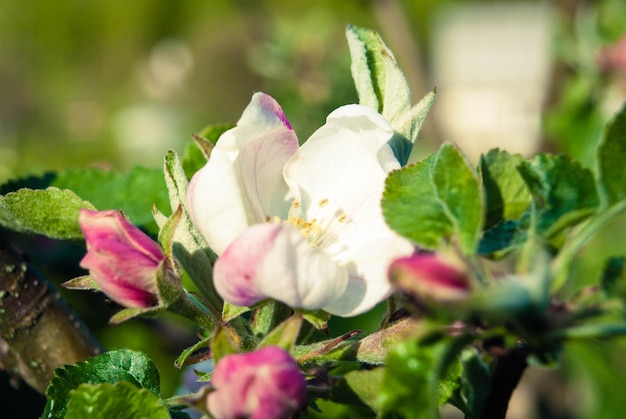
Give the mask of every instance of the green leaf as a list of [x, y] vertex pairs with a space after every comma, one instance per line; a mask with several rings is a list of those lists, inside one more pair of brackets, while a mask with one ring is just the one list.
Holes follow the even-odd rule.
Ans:
[[375, 31], [348, 25], [346, 32], [352, 62], [351, 69], [360, 104], [376, 109], [390, 124], [396, 133], [389, 143], [401, 165], [406, 164], [413, 144], [417, 137], [424, 120], [434, 100], [435, 94], [434, 90], [428, 94], [416, 105], [412, 108], [412, 101], [409, 86], [391, 51]]
[[79, 208], [95, 209], [92, 204], [79, 198], [75, 193], [69, 190], [61, 190], [57, 188], [51, 187], [44, 190], [21, 189], [0, 197], [0, 225], [12, 230], [20, 232], [40, 234], [57, 239], [82, 239], [83, 235], [78, 223]]
[[[167, 187], [168, 188], [172, 212], [176, 212], [178, 208], [182, 208], [181, 220], [176, 223], [176, 227], [171, 238], [173, 255], [190, 277], [197, 287], [218, 312], [221, 311], [223, 302], [215, 290], [212, 281], [212, 269], [215, 256], [208, 247], [205, 240], [193, 224], [187, 208], [187, 195], [188, 181], [179, 158], [175, 152], [169, 151], [165, 158], [164, 169]], [[168, 218], [155, 211], [154, 215], [158, 225], [161, 229], [166, 225]]]
[[525, 183], [518, 170], [518, 166], [525, 160], [519, 155], [512, 155], [505, 151], [494, 149], [481, 156], [480, 164], [485, 200], [486, 213], [485, 228], [491, 227], [504, 221], [513, 220], [518, 220], [528, 208], [531, 201], [531, 195]]
[[473, 171], [459, 150], [451, 144], [444, 144], [437, 154], [437, 158], [433, 165], [432, 178], [440, 201], [443, 205], [446, 213], [453, 224], [462, 249], [467, 254], [473, 253], [475, 249], [483, 223], [483, 199], [479, 183]]
[[181, 162], [183, 169], [187, 179], [191, 180], [194, 174], [202, 168], [206, 164], [207, 160], [203, 152], [195, 141], [194, 141], [187, 143]]
[[304, 320], [305, 320], [318, 330], [327, 333], [328, 331], [328, 322], [332, 316], [329, 313], [323, 310], [319, 309], [320, 310], [306, 310], [302, 311]]
[[254, 310], [250, 324], [253, 333], [257, 335], [264, 336], [281, 323], [293, 314], [293, 309], [281, 302], [269, 299], [266, 299], [254, 305]]
[[626, 185], [624, 181], [626, 178], [626, 166], [624, 163], [626, 160], [626, 104], [621, 109], [606, 126], [604, 134], [598, 148], [598, 165], [600, 189], [607, 206], [613, 204], [626, 198]]
[[70, 393], [70, 397], [67, 407], [66, 419], [105, 419], [116, 418], [141, 419], [145, 418], [158, 419], [170, 419], [170, 414], [168, 409], [155, 394], [145, 389], [140, 389], [130, 383], [122, 381], [114, 384], [82, 384]]
[[484, 231], [479, 243], [477, 251], [479, 255], [496, 259], [503, 257], [512, 249], [515, 244], [522, 242], [525, 236], [525, 232], [521, 227], [519, 222], [509, 220], [495, 225], [488, 230]]
[[438, 247], [442, 239], [449, 237], [453, 231], [453, 225], [445, 213], [443, 206], [438, 199], [435, 188], [431, 180], [431, 170], [436, 158], [436, 154], [432, 154], [421, 161], [390, 173], [386, 180], [382, 203], [383, 214], [386, 221], [391, 228], [401, 235], [428, 249], [433, 249]]
[[431, 249], [437, 248], [442, 241], [455, 239], [465, 253], [472, 253], [477, 243], [482, 224], [482, 196], [478, 180], [460, 152], [454, 145], [444, 144], [437, 153], [430, 155], [421, 161], [393, 172], [387, 178], [382, 202], [383, 214], [387, 222], [392, 229], [423, 247]]
[[214, 330], [210, 346], [214, 362], [216, 363], [225, 356], [231, 354], [240, 353], [239, 348], [232, 336], [229, 328], [220, 326], [216, 326]]
[[399, 413], [405, 417], [420, 418], [438, 418], [437, 410], [439, 406], [437, 388], [437, 366], [436, 355], [432, 347], [423, 347], [417, 344], [415, 340], [411, 339], [396, 346], [388, 357], [386, 370], [379, 393], [379, 405], [384, 413]]
[[175, 366], [178, 368], [188, 365], [193, 364], [200, 362], [205, 359], [198, 360], [195, 358], [204, 358], [204, 354], [210, 354], [209, 348], [212, 337], [211, 336], [201, 339], [192, 346], [187, 348], [183, 351], [175, 362]]
[[262, 341], [258, 345], [259, 348], [267, 346], [278, 346], [288, 351], [290, 351], [295, 344], [299, 334], [303, 319], [301, 314], [295, 314], [288, 318], [282, 323], [269, 332]]
[[161, 170], [136, 167], [127, 172], [117, 172], [95, 168], [81, 169], [74, 169], [61, 172], [52, 180], [51, 185], [63, 189], [70, 189], [83, 199], [89, 201], [99, 210], [113, 209], [117, 210], [121, 209], [125, 212], [135, 225], [144, 226], [152, 232], [156, 232], [151, 212], [153, 206], [164, 209], [168, 206], [167, 194]]
[[227, 302], [224, 302], [222, 313], [222, 318], [224, 322], [228, 322], [251, 310], [251, 307], [242, 306], [238, 306], [231, 304]]
[[[487, 366], [480, 357], [476, 349], [472, 347], [468, 347], [462, 353], [460, 358], [463, 371], [461, 393], [465, 406], [457, 406], [469, 416], [478, 418], [482, 417], [482, 409], [491, 391], [491, 374]], [[464, 411], [463, 407], [466, 407], [468, 411]]]
[[234, 124], [216, 124], [207, 126], [198, 134], [193, 134], [193, 141], [187, 144], [182, 160], [182, 166], [187, 177], [189, 179], [199, 170], [205, 165], [210, 156], [213, 147], [221, 135], [226, 131], [232, 128]]
[[[226, 131], [234, 127], [235, 125], [231, 123], [224, 123], [220, 124], [212, 124], [205, 127], [197, 134], [203, 139], [208, 140], [211, 144], [215, 145], [222, 134]], [[205, 146], [202, 146], [203, 150], [207, 150]]]
[[99, 355], [83, 362], [57, 369], [46, 391], [47, 403], [42, 418], [48, 418], [61, 419], [65, 417], [67, 406], [70, 396], [70, 392], [83, 383], [88, 384], [115, 383], [125, 381], [140, 389], [147, 389], [159, 398], [160, 392], [159, 374], [153, 362], [143, 353], [126, 349], [114, 350]]
[[351, 371], [345, 375], [345, 380], [351, 389], [361, 400], [364, 403], [375, 412], [379, 412], [381, 409], [381, 400], [380, 396], [381, 388], [385, 374], [385, 369], [381, 367], [370, 370], [365, 370]]
[[151, 213], [153, 205], [163, 209], [168, 207], [167, 193], [161, 170], [136, 167], [126, 172], [118, 172], [96, 168], [73, 169], [52, 173], [48, 173], [40, 177], [33, 177], [17, 180], [2, 187], [3, 192], [25, 187], [36, 189], [44, 189], [48, 187], [71, 190], [82, 199], [88, 201], [93, 205], [92, 209], [104, 210], [108, 209], [123, 210], [136, 225], [143, 226], [152, 232], [156, 232]]
[[531, 193], [538, 209], [537, 230], [545, 233], [545, 237], [549, 238], [566, 228], [575, 225], [594, 213], [599, 205], [599, 199], [594, 178], [590, 170], [584, 168], [577, 162], [564, 155], [555, 156], [543, 154], [539, 154], [531, 161], [525, 161], [519, 166], [519, 170]]

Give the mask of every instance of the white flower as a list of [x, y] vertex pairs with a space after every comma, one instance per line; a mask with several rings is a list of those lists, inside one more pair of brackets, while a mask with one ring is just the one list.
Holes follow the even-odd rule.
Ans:
[[356, 105], [343, 106], [330, 114], [325, 125], [319, 129], [300, 148], [295, 134], [278, 103], [268, 95], [256, 93], [235, 128], [224, 133], [218, 141], [207, 164], [191, 180], [188, 197], [190, 212], [196, 226], [219, 257], [214, 268], [215, 287], [225, 300], [238, 305], [249, 305], [266, 298], [273, 298], [294, 307], [325, 310], [335, 315], [352, 316], [365, 312], [390, 294], [387, 270], [392, 259], [410, 254], [413, 249], [411, 244], [390, 230], [385, 223], [380, 205], [385, 179], [389, 171], [400, 167], [388, 143], [394, 131], [379, 113], [367, 107]]

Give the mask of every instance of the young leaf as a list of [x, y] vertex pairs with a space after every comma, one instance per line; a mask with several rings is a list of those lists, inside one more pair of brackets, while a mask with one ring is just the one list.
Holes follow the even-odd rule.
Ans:
[[301, 314], [296, 314], [288, 318], [282, 323], [268, 333], [265, 337], [259, 344], [259, 348], [272, 345], [281, 347], [289, 352], [295, 344], [299, 334], [303, 319]]
[[527, 209], [531, 200], [531, 195], [517, 168], [525, 160], [519, 155], [512, 155], [505, 151], [494, 149], [481, 156], [480, 167], [482, 177], [486, 211], [485, 228], [491, 227], [504, 221], [519, 219]]
[[[179, 158], [175, 152], [171, 151], [166, 155], [164, 166], [165, 177], [170, 199], [171, 208], [174, 213], [181, 206], [182, 214], [171, 239], [172, 245], [172, 253], [202, 293], [214, 307], [217, 311], [221, 311], [222, 301], [213, 287], [212, 276], [212, 268], [215, 255], [209, 250], [205, 240], [193, 225], [187, 209], [187, 193], [188, 181]], [[155, 216], [160, 228], [164, 228], [167, 218], [155, 211]]]
[[437, 153], [437, 157], [432, 170], [432, 177], [439, 200], [443, 205], [446, 213], [454, 227], [462, 249], [467, 254], [471, 254], [475, 249], [483, 223], [483, 217], [482, 192], [475, 174], [459, 150], [451, 144], [444, 144]]
[[128, 382], [121, 381], [114, 384], [103, 383], [99, 384], [82, 384], [70, 393], [65, 419], [82, 419], [86, 418], [95, 419], [123, 418], [134, 419], [148, 418], [155, 419], [170, 419], [169, 410], [155, 394], [146, 389], [141, 389]]
[[84, 383], [96, 384], [105, 383], [114, 383], [125, 381], [140, 389], [147, 389], [159, 398], [160, 394], [160, 385], [158, 372], [153, 362], [142, 353], [126, 349], [108, 351], [84, 362], [57, 369], [46, 391], [47, 403], [42, 418], [57, 419], [63, 419], [66, 414], [70, 393]]
[[626, 177], [626, 166], [624, 163], [626, 160], [626, 103], [607, 125], [598, 149], [598, 162], [599, 180], [600, 188], [607, 205], [611, 205], [626, 198], [626, 184], [623, 182]]
[[70, 190], [61, 190], [50, 186], [48, 189], [42, 190], [21, 189], [0, 197], [0, 225], [12, 230], [20, 232], [40, 234], [57, 239], [82, 239], [83, 235], [77, 221], [80, 208], [96, 209], [91, 203], [83, 200]]
[[383, 214], [388, 225], [398, 233], [425, 248], [432, 249], [437, 248], [443, 238], [449, 237], [452, 233], [454, 226], [445, 213], [444, 208], [437, 196], [435, 187], [431, 180], [431, 170], [436, 158], [436, 154], [432, 154], [421, 161], [390, 173], [386, 180], [382, 203]]
[[449, 144], [444, 144], [437, 153], [430, 155], [421, 161], [393, 172], [387, 178], [382, 202], [383, 214], [390, 227], [400, 234], [410, 239], [425, 248], [434, 249], [444, 240], [456, 239], [465, 253], [472, 253], [477, 243], [482, 223], [482, 195], [477, 178], [457, 148]]
[[375, 109], [385, 117], [395, 131], [395, 136], [388, 142], [402, 166], [406, 164], [409, 155], [425, 117], [433, 103], [435, 92], [428, 93], [413, 109], [410, 90], [405, 77], [398, 65], [393, 54], [375, 31], [349, 25], [346, 33], [352, 61], [351, 71], [359, 98], [359, 103]]
[[596, 211], [599, 204], [599, 199], [592, 172], [564, 155], [555, 156], [544, 154], [539, 154], [531, 161], [524, 161], [519, 167], [519, 172], [526, 183], [539, 210], [537, 225], [537, 230], [545, 232], [545, 237], [550, 238], [564, 229], [580, 222]]

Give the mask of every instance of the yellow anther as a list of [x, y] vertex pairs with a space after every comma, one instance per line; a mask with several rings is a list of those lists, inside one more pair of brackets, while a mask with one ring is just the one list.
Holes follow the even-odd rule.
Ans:
[[318, 202], [318, 206], [321, 208], [322, 208], [328, 204], [329, 200], [325, 198], [326, 199], [323, 199]]
[[340, 217], [339, 215], [338, 222], [342, 223], [346, 221], [347, 217], [347, 216], [344, 212]]
[[292, 208], [296, 209], [300, 208], [301, 205], [299, 201], [295, 200], [292, 203]]

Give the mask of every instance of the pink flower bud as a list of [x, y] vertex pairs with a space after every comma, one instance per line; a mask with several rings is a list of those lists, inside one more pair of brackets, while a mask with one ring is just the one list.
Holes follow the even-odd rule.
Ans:
[[157, 270], [164, 257], [160, 247], [145, 234], [129, 222], [118, 212], [113, 210], [103, 211], [93, 211], [81, 208], [78, 221], [86, 239], [88, 252], [80, 262], [80, 266], [90, 271], [90, 275], [103, 292], [113, 300], [126, 307], [140, 307], [145, 308], [153, 306], [158, 303], [157, 278]]
[[399, 288], [415, 297], [443, 302], [451, 302], [465, 299], [468, 295], [470, 290], [467, 276], [465, 272], [436, 254], [417, 254], [412, 256], [396, 259], [391, 265], [389, 271], [390, 280]]
[[243, 418], [258, 419], [272, 419], [289, 418], [306, 406], [306, 382], [295, 361], [288, 352], [279, 347], [273, 346], [268, 346], [253, 352], [226, 356], [218, 362], [211, 379], [211, 383], [216, 390], [207, 395], [207, 406], [210, 413], [217, 419], [239, 419]]

